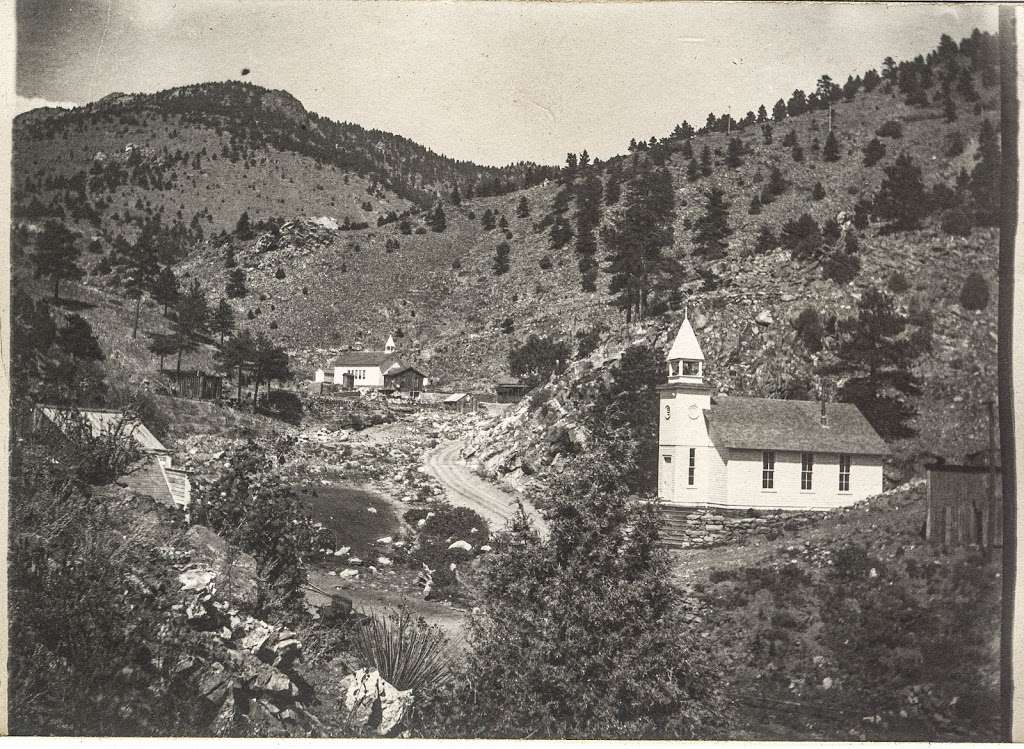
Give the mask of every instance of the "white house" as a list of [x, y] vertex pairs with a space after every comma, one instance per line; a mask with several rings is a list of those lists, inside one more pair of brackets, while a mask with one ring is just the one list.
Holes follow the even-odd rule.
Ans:
[[660, 386], [658, 495], [667, 503], [680, 505], [799, 510], [823, 510], [849, 505], [883, 491], [882, 461], [889, 449], [854, 404], [721, 396], [712, 399], [710, 389], [704, 382], [704, 356], [689, 320], [684, 320], [668, 355], [669, 383]]

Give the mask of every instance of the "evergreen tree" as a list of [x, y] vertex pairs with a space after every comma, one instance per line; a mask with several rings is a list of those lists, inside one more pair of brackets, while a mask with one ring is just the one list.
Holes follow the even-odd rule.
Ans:
[[738, 138], [731, 138], [728, 143], [725, 162], [728, 167], [733, 168], [737, 168], [743, 163], [741, 158], [743, 151], [742, 141]]
[[606, 270], [610, 275], [609, 291], [613, 297], [613, 304], [625, 312], [628, 322], [645, 317], [649, 292], [667, 286], [675, 277], [676, 265], [662, 254], [672, 245], [674, 235], [673, 224], [675, 214], [674, 191], [670, 174], [664, 168], [640, 172], [627, 185], [625, 210], [617, 216], [613, 224], [602, 229], [602, 237], [608, 250]]
[[908, 423], [915, 413], [906, 397], [920, 395], [919, 383], [912, 370], [916, 359], [931, 348], [931, 317], [925, 312], [909, 315], [899, 311], [892, 297], [873, 287], [868, 287], [861, 297], [856, 318], [838, 321], [837, 328], [838, 343], [833, 361], [826, 362], [820, 369], [823, 374], [843, 376], [845, 380], [838, 393], [839, 400], [856, 404], [882, 438], [891, 439], [912, 436], [913, 432]]
[[870, 167], [876, 164], [885, 155], [885, 145], [875, 137], [864, 146], [864, 153], [863, 164]]
[[151, 353], [159, 358], [158, 370], [162, 373], [164, 361], [166, 357], [177, 353], [178, 349], [176, 336], [160, 333], [150, 333], [150, 341], [147, 347], [150, 353]]
[[602, 183], [596, 174], [588, 173], [576, 188], [577, 222], [576, 251], [583, 290], [589, 292], [596, 291], [596, 278], [598, 266], [595, 257], [597, 251], [596, 230], [600, 220], [601, 213]]
[[482, 215], [481, 220], [482, 228], [486, 231], [493, 230], [496, 226], [496, 221], [493, 212], [488, 207]]
[[159, 268], [153, 248], [144, 241], [144, 237], [140, 237], [139, 241], [132, 245], [127, 245], [119, 252], [114, 253], [111, 262], [113, 267], [121, 276], [121, 283], [128, 293], [128, 297], [135, 300], [135, 309], [133, 319], [132, 339], [136, 339], [143, 295], [152, 285], [159, 273]]
[[999, 225], [1001, 200], [1000, 180], [1001, 152], [997, 134], [989, 120], [984, 119], [979, 134], [979, 144], [976, 156], [977, 162], [971, 173], [969, 184], [972, 205], [976, 223], [985, 226]]
[[245, 241], [253, 238], [253, 233], [249, 216], [247, 211], [243, 211], [238, 220], [234, 232], [238, 239]]
[[522, 218], [527, 218], [530, 214], [530, 210], [529, 203], [525, 195], [523, 195], [518, 202], [516, 212], [517, 217]]
[[234, 312], [233, 307], [223, 298], [221, 298], [213, 314], [211, 327], [213, 331], [219, 334], [219, 342], [222, 346], [225, 337], [231, 334], [235, 327]]
[[59, 289], [61, 281], [77, 281], [85, 275], [77, 263], [81, 251], [76, 242], [79, 235], [69, 230], [60, 222], [48, 221], [36, 241], [33, 256], [36, 278], [50, 278], [54, 285], [54, 300], [59, 302]]
[[765, 145], [771, 145], [773, 141], [773, 129], [770, 124], [766, 123], [761, 127], [762, 133], [763, 141]]
[[224, 256], [225, 267], [229, 269], [237, 266], [234, 249], [231, 244], [227, 244], [225, 250], [225, 258]]
[[917, 228], [928, 211], [927, 195], [922, 181], [920, 169], [908, 154], [902, 152], [893, 165], [885, 168], [885, 177], [874, 199], [873, 210], [880, 218], [892, 220], [895, 228], [904, 230]]
[[782, 122], [787, 116], [787, 109], [785, 101], [780, 98], [773, 107], [772, 118], [776, 123]]
[[683, 143], [679, 150], [682, 160], [689, 160], [693, 158], [694, 154], [692, 145], [691, 141], [688, 139], [683, 142]]
[[820, 228], [817, 223], [809, 214], [804, 213], [798, 219], [786, 221], [783, 225], [779, 237], [779, 244], [784, 248], [790, 251], [794, 260], [801, 261], [812, 261], [819, 258], [823, 245], [823, 239]]
[[756, 215], [761, 213], [762, 205], [760, 199], [756, 193], [751, 199], [748, 210], [749, 215]]
[[442, 207], [440, 203], [438, 203], [428, 220], [429, 227], [436, 233], [444, 232], [447, 226], [446, 217]]
[[226, 287], [226, 293], [227, 297], [233, 299], [245, 297], [247, 293], [245, 273], [241, 268], [235, 268], [228, 274], [228, 281]]
[[191, 285], [181, 297], [175, 308], [176, 315], [172, 325], [174, 333], [177, 352], [176, 372], [180, 374], [182, 355], [185, 351], [197, 351], [199, 344], [199, 337], [208, 332], [210, 321], [210, 312], [205, 293], [197, 280], [194, 280]]
[[838, 143], [834, 132], [830, 131], [827, 136], [823, 151], [823, 159], [827, 162], [834, 162], [840, 160], [840, 155]]
[[163, 307], [163, 315], [166, 316], [169, 307], [173, 306], [177, 301], [180, 295], [180, 288], [178, 280], [171, 267], [172, 266], [164, 266], [157, 275], [151, 287], [151, 293], [154, 300]]
[[573, 230], [566, 216], [562, 213], [555, 213], [555, 217], [550, 229], [549, 234], [552, 249], [560, 249], [567, 245], [573, 238]]
[[236, 370], [237, 400], [241, 404], [242, 396], [241, 392], [243, 370], [249, 368], [256, 360], [256, 343], [249, 330], [242, 330], [227, 340], [215, 354], [215, 359], [222, 370], [226, 372]]
[[621, 184], [622, 176], [619, 169], [610, 169], [607, 174], [607, 178], [604, 185], [604, 201], [606, 205], [614, 205], [619, 202], [621, 195]]
[[510, 245], [506, 242], [501, 242], [495, 249], [495, 256], [492, 262], [492, 269], [495, 275], [502, 275], [510, 270]]
[[797, 116], [807, 111], [807, 101], [805, 93], [799, 89], [795, 89], [786, 106], [787, 114], [790, 117]]
[[77, 314], [72, 314], [67, 316], [65, 325], [57, 331], [56, 341], [59, 346], [76, 360], [85, 361], [99, 361], [106, 358], [90, 325], [84, 318]]
[[756, 121], [757, 124], [767, 123], [768, 119], [767, 111], [765, 105], [761, 104], [758, 108], [757, 112]]
[[786, 181], [778, 167], [773, 165], [769, 173], [769, 178], [765, 187], [772, 196], [777, 196], [783, 194], [787, 188]]
[[701, 150], [700, 158], [701, 172], [704, 176], [710, 176], [712, 172], [712, 165], [710, 149], [706, 143]]
[[687, 165], [686, 174], [688, 181], [693, 182], [697, 181], [701, 175], [700, 167], [695, 159], [691, 158]]
[[826, 193], [820, 181], [819, 181], [814, 184], [812, 191], [812, 199], [816, 201], [824, 198]]
[[794, 162], [801, 163], [804, 159], [804, 155], [802, 147], [798, 144], [795, 144], [792, 148], [791, 154]]
[[508, 229], [509, 225], [507, 218], [502, 214], [498, 222], [498, 227], [504, 230]]
[[458, 184], [456, 183], [453, 188], [450, 195], [450, 201], [453, 205], [457, 206], [461, 205], [462, 197], [459, 191]]
[[693, 232], [693, 242], [695, 246], [695, 253], [709, 259], [715, 259], [723, 256], [728, 245], [725, 240], [732, 232], [728, 225], [728, 205], [725, 200], [723, 191], [713, 186], [706, 194], [707, 200], [704, 214], [694, 223]]

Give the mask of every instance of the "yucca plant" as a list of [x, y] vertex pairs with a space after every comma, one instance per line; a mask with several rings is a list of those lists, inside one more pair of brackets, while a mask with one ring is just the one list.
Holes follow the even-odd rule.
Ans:
[[428, 625], [422, 617], [415, 618], [405, 606], [397, 610], [389, 609], [380, 613], [374, 612], [367, 615], [365, 623], [354, 632], [353, 650], [365, 662], [377, 668], [383, 678], [399, 690], [418, 689], [426, 686], [438, 687], [446, 683], [452, 676], [449, 667], [453, 654], [446, 635], [435, 625]]

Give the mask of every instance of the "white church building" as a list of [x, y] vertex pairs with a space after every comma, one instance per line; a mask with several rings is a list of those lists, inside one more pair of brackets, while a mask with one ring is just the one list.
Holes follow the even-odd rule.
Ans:
[[854, 404], [723, 396], [714, 398], [704, 380], [705, 359], [689, 320], [684, 320], [668, 355], [669, 381], [660, 387], [658, 496], [667, 504], [691, 506], [801, 510], [825, 510], [849, 505], [883, 491], [882, 461], [889, 451], [885, 443]]

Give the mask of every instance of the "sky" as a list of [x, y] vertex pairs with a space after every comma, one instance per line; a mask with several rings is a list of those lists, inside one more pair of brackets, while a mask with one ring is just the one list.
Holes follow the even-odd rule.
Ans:
[[290, 92], [310, 110], [331, 118], [401, 134], [448, 156], [496, 166], [522, 160], [558, 165], [570, 150], [604, 158], [624, 152], [630, 138], [664, 137], [682, 119], [701, 125], [709, 113], [730, 111], [738, 118], [761, 103], [768, 107], [798, 87], [810, 92], [822, 73], [839, 82], [880, 64], [887, 54], [898, 60], [929, 52], [945, 32], [958, 41], [975, 27], [996, 31], [996, 6], [973, 4], [609, 2], [409, 2], [249, 0], [17, 0], [16, 90], [19, 110], [50, 103], [66, 106], [91, 102], [111, 92], [149, 92], [190, 83], [236, 79]]

